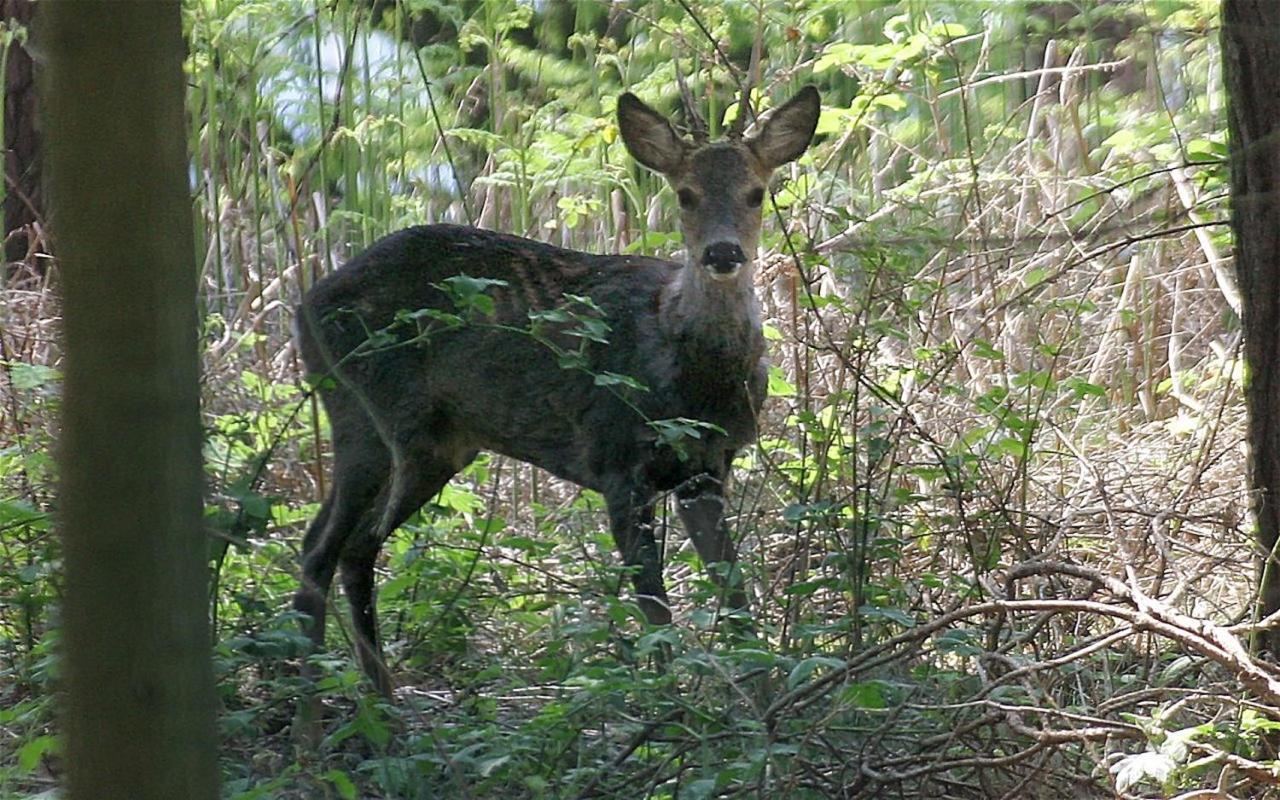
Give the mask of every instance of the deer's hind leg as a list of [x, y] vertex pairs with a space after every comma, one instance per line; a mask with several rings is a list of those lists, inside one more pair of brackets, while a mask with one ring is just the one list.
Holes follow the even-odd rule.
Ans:
[[475, 450], [450, 452], [444, 447], [427, 445], [414, 448], [400, 446], [391, 478], [379, 501], [380, 516], [377, 523], [357, 538], [350, 538], [339, 555], [342, 584], [351, 607], [358, 657], [362, 668], [380, 694], [391, 698], [393, 682], [382, 653], [376, 614], [375, 564], [380, 550], [386, 538], [442, 489], [453, 476], [476, 456]]
[[294, 599], [294, 608], [307, 616], [302, 628], [316, 650], [322, 649], [324, 641], [327, 597], [341, 554], [351, 541], [365, 538], [378, 519], [379, 499], [388, 480], [391, 464], [390, 453], [377, 437], [370, 424], [354, 425], [355, 429], [335, 426], [334, 463], [331, 487], [321, 509], [305, 534], [302, 551], [300, 585]]
[[[320, 510], [304, 537], [301, 565], [300, 585], [294, 599], [294, 608], [306, 617], [301, 624], [305, 635], [310, 639], [312, 653], [323, 650], [328, 595], [341, 553], [350, 541], [365, 538], [378, 519], [379, 498], [388, 482], [391, 462], [390, 454], [367, 421], [355, 416], [341, 418], [331, 406], [331, 419], [344, 419], [347, 425], [334, 424], [334, 464], [332, 484]], [[313, 694], [298, 704], [294, 732], [300, 739], [314, 743], [319, 739], [322, 710], [319, 698]], [[309, 661], [304, 659], [301, 673], [304, 679], [315, 681], [315, 671]]]

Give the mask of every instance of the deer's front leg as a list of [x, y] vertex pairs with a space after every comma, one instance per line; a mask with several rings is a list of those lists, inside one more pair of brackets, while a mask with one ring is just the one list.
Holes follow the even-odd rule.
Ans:
[[734, 544], [724, 520], [725, 500], [723, 476], [703, 473], [685, 481], [676, 488], [678, 512], [687, 532], [712, 579], [722, 589], [722, 601], [728, 610], [748, 609], [748, 602]]
[[625, 564], [634, 569], [633, 580], [637, 603], [651, 624], [670, 624], [671, 612], [663, 581], [662, 566], [654, 534], [654, 517], [653, 494], [644, 487], [625, 486], [609, 493], [606, 497], [614, 540]]

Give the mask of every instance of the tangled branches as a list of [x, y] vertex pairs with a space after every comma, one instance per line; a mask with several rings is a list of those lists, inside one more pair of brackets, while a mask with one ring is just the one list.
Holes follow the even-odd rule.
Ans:
[[[694, 715], [669, 715], [640, 729], [618, 754], [618, 767], [646, 745], [660, 742], [670, 755], [662, 765], [686, 764], [701, 744], [741, 733], [767, 765], [750, 779], [721, 786], [715, 796], [870, 798], [893, 797], [999, 798], [1179, 797], [1266, 797], [1280, 791], [1280, 777], [1270, 763], [1273, 731], [1280, 727], [1280, 668], [1252, 657], [1239, 637], [1259, 630], [1262, 625], [1220, 625], [1181, 612], [1136, 585], [1075, 564], [1036, 561], [1010, 567], [1001, 586], [988, 585], [986, 595], [842, 659], [826, 658], [802, 681], [789, 680], [786, 690], [771, 689], [759, 678], [739, 683], [738, 707], [725, 718], [744, 712], [747, 717], [714, 732]], [[674, 774], [652, 765], [641, 773], [656, 787]]]

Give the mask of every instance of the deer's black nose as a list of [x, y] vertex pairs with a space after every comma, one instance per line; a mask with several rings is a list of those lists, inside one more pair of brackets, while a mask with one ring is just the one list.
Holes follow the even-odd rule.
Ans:
[[731, 273], [744, 263], [746, 259], [744, 252], [738, 244], [727, 242], [717, 242], [706, 247], [703, 254], [702, 264], [720, 273]]

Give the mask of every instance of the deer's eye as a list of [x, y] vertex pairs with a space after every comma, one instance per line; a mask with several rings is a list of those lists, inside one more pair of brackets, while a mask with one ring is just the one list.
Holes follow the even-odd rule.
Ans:
[[677, 193], [678, 200], [682, 209], [689, 210], [697, 206], [698, 199], [695, 193], [691, 190], [687, 188], [682, 188]]
[[753, 208], [757, 208], [761, 206], [764, 198], [764, 189], [759, 187], [758, 187], [751, 190], [747, 195], [746, 200], [748, 205]]

